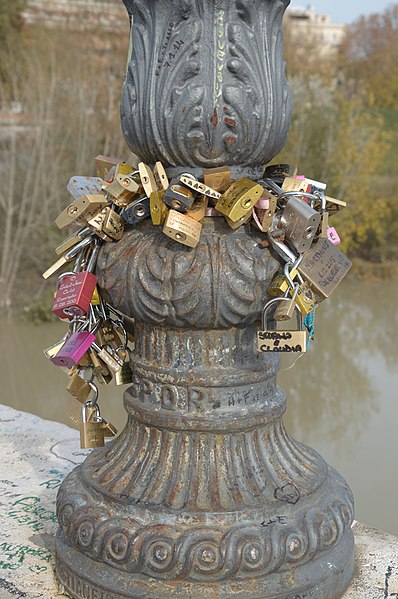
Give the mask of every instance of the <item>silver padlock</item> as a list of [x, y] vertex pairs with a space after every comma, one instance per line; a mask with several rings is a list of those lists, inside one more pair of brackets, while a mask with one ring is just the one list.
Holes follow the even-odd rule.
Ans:
[[302, 329], [302, 315], [297, 305], [295, 306], [297, 321], [297, 330], [282, 330], [270, 329], [268, 326], [267, 314], [274, 305], [280, 302], [290, 302], [292, 298], [284, 297], [279, 297], [270, 300], [264, 307], [262, 315], [262, 330], [257, 332], [258, 352], [265, 352], [290, 353], [302, 353], [307, 351], [307, 331]]
[[301, 253], [303, 253], [309, 250], [318, 228], [321, 220], [321, 214], [297, 197], [298, 193], [288, 199], [285, 207], [282, 213], [280, 220], [279, 228], [283, 230], [285, 234], [286, 240], [294, 249]]

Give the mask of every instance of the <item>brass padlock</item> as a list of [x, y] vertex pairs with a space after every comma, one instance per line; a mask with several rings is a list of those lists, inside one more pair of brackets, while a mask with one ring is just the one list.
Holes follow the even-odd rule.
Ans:
[[108, 214], [108, 209], [104, 208], [97, 211], [94, 216], [87, 221], [88, 226], [93, 230], [98, 237], [104, 241], [108, 242], [112, 242], [113, 238], [103, 231], [104, 223], [107, 218]]
[[163, 164], [159, 161], [155, 163], [154, 170], [154, 174], [155, 180], [157, 187], [158, 190], [166, 190], [169, 186], [169, 181], [165, 170]]
[[[311, 287], [307, 281], [302, 281], [299, 286], [297, 294], [295, 298], [296, 303], [304, 317], [314, 311], [318, 304], [317, 298]], [[294, 290], [290, 290], [291, 295]]]
[[115, 378], [115, 382], [117, 386], [125, 385], [127, 384], [131, 384], [133, 380], [133, 373], [130, 366], [129, 361], [124, 361], [122, 368], [116, 373]]
[[312, 246], [309, 251], [305, 253], [301, 262], [298, 268], [300, 274], [309, 282], [315, 293], [319, 302], [329, 297], [334, 290], [342, 281], [352, 266], [352, 262], [334, 245], [327, 239], [323, 238], [319, 238]]
[[102, 232], [117, 241], [121, 239], [123, 235], [124, 231], [124, 221], [122, 217], [118, 214], [109, 206], [104, 208], [105, 216], [102, 227]]
[[223, 193], [231, 186], [231, 172], [229, 166], [221, 166], [223, 167], [218, 167], [203, 169], [203, 177], [205, 185], [213, 189], [218, 192]]
[[139, 172], [142, 186], [147, 197], [149, 197], [154, 191], [158, 191], [158, 187], [153, 173], [148, 165], [142, 162], [141, 161], [138, 165]]
[[202, 228], [202, 224], [184, 214], [182, 214], [173, 210], [170, 210], [167, 216], [163, 229], [163, 233], [182, 244], [193, 248], [197, 246], [199, 242]]
[[55, 252], [58, 256], [62, 254], [70, 249], [82, 240], [88, 237], [92, 237], [94, 232], [88, 227], [84, 227], [64, 240], [60, 245], [55, 248]]
[[297, 325], [297, 330], [283, 330], [269, 329], [268, 325], [267, 314], [272, 307], [279, 302], [290, 302], [290, 298], [284, 297], [271, 299], [264, 307], [262, 318], [262, 330], [258, 332], [257, 336], [258, 352], [264, 352], [287, 353], [301, 353], [307, 351], [307, 331], [302, 329], [302, 315], [296, 305]]
[[[288, 290], [290, 286], [289, 282], [284, 273], [278, 273], [272, 281], [266, 291], [267, 295], [272, 298], [277, 297], [283, 296]], [[297, 269], [293, 268], [290, 272], [290, 276], [293, 282], [296, 277], [298, 273]]]
[[155, 225], [163, 224], [166, 219], [168, 213], [168, 209], [163, 200], [164, 195], [165, 191], [161, 190], [159, 191], [155, 191], [150, 194], [150, 210], [152, 223]]
[[105, 443], [105, 433], [102, 424], [102, 419], [100, 415], [99, 407], [95, 404], [89, 401], [82, 406], [82, 421], [80, 424], [80, 446], [82, 449], [91, 448], [103, 447]]
[[82, 195], [66, 207], [56, 219], [55, 222], [59, 229], [65, 228], [65, 227], [70, 225], [79, 219], [83, 218], [86, 220], [90, 219], [99, 209], [107, 205], [108, 201], [103, 195], [99, 194]]
[[274, 321], [285, 321], [291, 319], [297, 306], [296, 297], [299, 289], [299, 285], [297, 282], [292, 289], [290, 286], [284, 297], [290, 301], [279, 303], [276, 308], [274, 314]]
[[109, 422], [102, 418], [102, 422], [101, 424], [104, 434], [105, 437], [112, 437], [116, 436], [118, 432], [116, 428]]
[[306, 192], [308, 187], [308, 182], [304, 179], [298, 179], [295, 177], [288, 176], [284, 178], [281, 188], [284, 191], [288, 192], [292, 191], [301, 192]]
[[106, 181], [108, 180], [108, 174], [110, 170], [118, 164], [118, 159], [112, 157], [101, 155], [95, 156], [96, 175]]
[[217, 210], [229, 218], [231, 221], [236, 222], [250, 211], [261, 197], [264, 191], [263, 187], [259, 184], [247, 178], [243, 178], [234, 182], [224, 194], [220, 197], [215, 206]]
[[82, 377], [82, 372], [78, 370], [71, 377], [66, 389], [71, 395], [81, 403], [85, 403], [89, 397], [92, 390], [88, 382]]
[[227, 224], [234, 230], [247, 223], [251, 220], [253, 213], [253, 209], [251, 209], [246, 214], [236, 221], [235, 222], [230, 219], [231, 218], [226, 217]]
[[206, 211], [208, 206], [209, 197], [202, 195], [194, 203], [190, 211], [188, 211], [186, 215], [191, 218], [197, 221], [201, 221], [206, 215]]

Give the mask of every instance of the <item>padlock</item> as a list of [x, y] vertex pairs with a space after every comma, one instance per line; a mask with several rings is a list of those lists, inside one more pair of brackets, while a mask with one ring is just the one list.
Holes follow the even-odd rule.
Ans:
[[62, 256], [51, 266], [41, 275], [45, 280], [54, 274], [66, 264], [72, 260], [83, 248], [85, 248], [92, 243], [92, 237], [87, 237], [81, 241], [69, 250]]
[[[278, 273], [272, 281], [266, 291], [267, 296], [274, 298], [275, 297], [280, 297], [284, 295], [288, 291], [289, 287], [289, 282], [284, 273]], [[290, 276], [293, 281], [296, 277], [298, 273], [297, 269], [293, 268], [290, 272]]]
[[158, 160], [155, 164], [154, 169], [154, 174], [155, 180], [157, 187], [158, 190], [166, 190], [169, 186], [169, 181], [165, 170], [163, 164], [159, 161]]
[[124, 361], [122, 367], [115, 375], [115, 384], [118, 386], [126, 385], [127, 384], [131, 384], [133, 380], [133, 373], [130, 366], [129, 361]]
[[287, 241], [292, 247], [300, 253], [307, 252], [310, 248], [321, 220], [321, 215], [307, 204], [296, 197], [290, 196], [281, 215], [280, 226], [284, 233]]
[[296, 298], [299, 288], [299, 284], [293, 282], [291, 275], [291, 270], [296, 270], [297, 267], [301, 260], [301, 255], [295, 263], [286, 263], [284, 267], [284, 274], [288, 283], [288, 287], [285, 293], [284, 297], [290, 300], [287, 302], [282, 302], [278, 304], [275, 310], [274, 315], [274, 321], [283, 321], [291, 319], [296, 308]]
[[88, 381], [83, 376], [84, 371], [78, 369], [71, 377], [66, 389], [71, 395], [81, 403], [85, 403], [89, 397], [91, 392], [91, 388]]
[[85, 194], [76, 199], [63, 210], [60, 215], [56, 218], [55, 223], [59, 229], [69, 226], [80, 219], [85, 219], [86, 221], [93, 217], [99, 210], [107, 205], [108, 201], [102, 194], [94, 194], [89, 195]]
[[94, 307], [94, 305], [99, 305], [100, 303], [100, 296], [98, 286], [96, 285], [94, 289], [93, 294], [91, 299], [91, 303]]
[[205, 185], [220, 193], [224, 193], [231, 185], [231, 172], [229, 166], [222, 166], [218, 167], [203, 169], [203, 179]]
[[193, 248], [197, 246], [199, 242], [202, 228], [202, 224], [191, 218], [174, 210], [170, 210], [167, 216], [163, 229], [164, 234], [182, 244]]
[[148, 197], [144, 197], [134, 201], [126, 208], [121, 212], [121, 216], [127, 224], [132, 225], [137, 224], [142, 221], [146, 218], [150, 216], [150, 202]]
[[105, 183], [104, 180], [98, 177], [74, 176], [69, 181], [67, 185], [67, 190], [73, 199], [75, 200], [84, 195], [100, 194], [102, 186]]
[[106, 210], [111, 208], [109, 206], [98, 210], [87, 222], [88, 226], [93, 230], [97, 237], [109, 243], [115, 240], [106, 233], [105, 233], [103, 229], [105, 221], [108, 215], [108, 210]]
[[91, 345], [96, 352], [98, 357], [105, 363], [108, 368], [112, 373], [116, 373], [121, 370], [124, 361], [120, 359], [115, 351], [113, 351], [111, 347], [107, 346], [99, 347], [94, 341]]
[[[61, 318], [69, 318], [85, 314], [88, 311], [98, 279], [93, 273], [100, 248], [100, 244], [97, 239], [90, 254], [86, 269], [81, 272], [74, 272], [63, 273], [58, 279], [57, 286], [57, 290], [52, 309], [52, 313]], [[78, 263], [77, 268], [80, 268]]]
[[305, 253], [301, 262], [298, 268], [300, 274], [309, 282], [317, 297], [318, 302], [322, 301], [331, 295], [334, 290], [342, 281], [352, 266], [352, 262], [335, 246], [327, 239], [323, 238], [319, 238], [313, 245], [309, 251]]
[[62, 254], [70, 249], [82, 240], [88, 237], [92, 238], [94, 234], [93, 234], [92, 230], [88, 227], [84, 227], [64, 240], [60, 245], [55, 248], [55, 252], [58, 256]]
[[180, 178], [181, 183], [198, 193], [205, 195], [213, 200], [217, 200], [221, 197], [221, 193], [220, 193], [201, 182], [193, 178], [183, 174]]
[[230, 219], [231, 218], [225, 217], [226, 221], [229, 226], [234, 230], [247, 223], [252, 219], [253, 212], [252, 208], [249, 212], [236, 221], [235, 222]]
[[109, 422], [102, 418], [101, 426], [105, 437], [112, 437], [116, 436], [118, 432], [116, 428]]
[[62, 348], [69, 336], [69, 331], [67, 331], [65, 335], [59, 340], [55, 342], [55, 343], [43, 350], [43, 352], [46, 358], [50, 359], [54, 357], [59, 351]]
[[266, 167], [264, 172], [263, 177], [273, 179], [278, 185], [282, 185], [285, 178], [288, 177], [295, 177], [297, 174], [297, 166], [292, 166], [288, 164], [273, 164]]
[[118, 159], [112, 157], [101, 155], [97, 155], [95, 159], [96, 172], [97, 176], [105, 181], [109, 181], [108, 176], [110, 170], [118, 164]]
[[327, 230], [327, 237], [330, 242], [334, 245], [339, 245], [341, 242], [341, 240], [335, 228], [333, 227], [328, 227]]
[[206, 195], [201, 195], [198, 199], [196, 199], [191, 209], [186, 213], [187, 217], [194, 219], [192, 220], [201, 221], [206, 215], [207, 208], [208, 206], [209, 199]]
[[347, 206], [347, 204], [345, 201], [333, 198], [326, 196], [327, 208], [329, 215], [330, 216], [336, 213]]
[[[314, 292], [308, 282], [302, 280], [299, 285], [298, 291], [295, 298], [295, 301], [303, 316], [306, 316], [314, 311], [318, 305], [318, 301], [316, 296]], [[294, 290], [290, 290], [291, 296]]]
[[282, 297], [271, 299], [264, 307], [262, 317], [262, 326], [263, 330], [257, 332], [258, 352], [298, 353], [307, 352], [307, 331], [302, 329], [302, 315], [296, 305], [297, 325], [297, 330], [273, 330], [268, 328], [267, 312], [271, 309], [270, 308], [279, 302], [290, 302], [290, 298]]
[[311, 207], [315, 209], [315, 205], [320, 202], [321, 204], [320, 212], [321, 216], [321, 220], [320, 225], [318, 229], [318, 236], [325, 238], [327, 237], [328, 224], [329, 220], [329, 216], [326, 205], [327, 203], [325, 194], [322, 192], [316, 192], [315, 194], [318, 198], [318, 203], [316, 200], [311, 201]]
[[[191, 209], [197, 194], [191, 189], [181, 184], [181, 177], [172, 179], [168, 188], [165, 192], [163, 200], [165, 204], [175, 211], [186, 213]], [[189, 179], [193, 179], [190, 175]]]
[[82, 357], [88, 350], [95, 341], [95, 334], [88, 331], [79, 331], [71, 335], [55, 356], [50, 359], [55, 365], [70, 368], [79, 362]]
[[167, 216], [168, 210], [166, 206], [163, 201], [164, 193], [164, 189], [159, 191], [155, 191], [150, 194], [150, 213], [152, 222], [154, 225], [158, 225], [163, 224]]
[[104, 185], [102, 189], [115, 205], [122, 207], [128, 206], [138, 194], [140, 189], [139, 185], [132, 176], [124, 176], [119, 180], [115, 179], [110, 183]]
[[104, 435], [103, 421], [101, 417], [98, 405], [94, 405], [89, 401], [82, 406], [82, 422], [80, 425], [80, 446], [82, 449], [91, 448], [103, 447], [105, 443]]
[[281, 186], [282, 190], [286, 192], [292, 191], [297, 192], [307, 192], [308, 184], [305, 179], [300, 179], [293, 177], [288, 176], [284, 178]]
[[268, 208], [258, 208], [255, 206], [254, 210], [260, 223], [260, 228], [263, 232], [267, 232], [271, 226], [275, 213], [277, 205], [277, 196], [265, 189], [261, 199], [263, 198], [268, 200]]
[[93, 375], [98, 383], [102, 385], [108, 385], [112, 381], [113, 377], [113, 373], [109, 369], [106, 364], [99, 359], [96, 352], [90, 348], [88, 354], [91, 363], [93, 367]]
[[148, 165], [142, 162], [138, 164], [139, 173], [142, 186], [147, 197], [149, 198], [152, 192], [159, 190], [153, 173]]
[[121, 239], [123, 235], [124, 231], [124, 219], [116, 212], [112, 208], [108, 206], [104, 210], [106, 214], [102, 227], [102, 232], [110, 237], [114, 240], [117, 241]]
[[216, 204], [216, 209], [230, 219], [231, 221], [236, 222], [251, 210], [263, 194], [264, 190], [260, 184], [247, 178], [242, 178], [232, 184], [228, 189], [219, 199]]

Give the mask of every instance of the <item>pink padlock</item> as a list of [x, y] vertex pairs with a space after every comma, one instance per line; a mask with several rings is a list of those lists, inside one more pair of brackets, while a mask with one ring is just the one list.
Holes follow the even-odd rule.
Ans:
[[327, 232], [327, 237], [330, 242], [335, 245], [337, 245], [341, 243], [341, 240], [335, 228], [333, 227], [328, 227]]
[[65, 343], [59, 351], [51, 360], [55, 365], [70, 368], [77, 364], [82, 357], [95, 341], [96, 337], [93, 333], [86, 331], [82, 331], [72, 334], [71, 336]]

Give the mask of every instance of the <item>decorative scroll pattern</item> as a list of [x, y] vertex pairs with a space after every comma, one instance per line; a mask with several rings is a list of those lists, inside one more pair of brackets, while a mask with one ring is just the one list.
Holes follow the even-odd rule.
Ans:
[[297, 513], [295, 519], [275, 517], [251, 524], [234, 525], [229, 527], [195, 525], [188, 529], [181, 525], [152, 523], [145, 525], [130, 517], [113, 517], [86, 495], [74, 493], [65, 493], [65, 483], [59, 494], [57, 510], [61, 528], [71, 543], [82, 553], [95, 560], [133, 574], [138, 573], [159, 579], [170, 580], [206, 581], [210, 575], [213, 581], [261, 576], [275, 572], [285, 572], [294, 567], [304, 564], [313, 558], [331, 550], [341, 539], [352, 521], [352, 496], [346, 487], [341, 497], [329, 496], [329, 507], [314, 507]]
[[283, 41], [281, 21], [289, 0], [255, 0], [249, 3], [239, 0], [179, 0], [168, 3], [161, 3], [155, 0], [123, 0], [129, 12], [133, 17], [132, 48], [123, 89], [121, 110], [123, 132], [130, 147], [142, 160], [152, 163], [159, 159], [170, 165], [203, 166], [236, 165], [242, 167], [266, 164], [280, 151], [286, 140], [291, 111], [289, 92], [284, 73], [285, 67], [282, 59]]
[[117, 244], [105, 244], [98, 261], [99, 283], [103, 291], [111, 300], [112, 304], [126, 314], [142, 321], [182, 328], [229, 328], [233, 326], [246, 327], [257, 320], [263, 307], [268, 283], [279, 266], [269, 253], [259, 247], [260, 238], [253, 234], [249, 236], [243, 228], [232, 234], [227, 224], [219, 224], [221, 232], [217, 234], [206, 225], [203, 229], [200, 244], [194, 249], [185, 247], [167, 237], [149, 223], [145, 223], [139, 228], [127, 232]]

